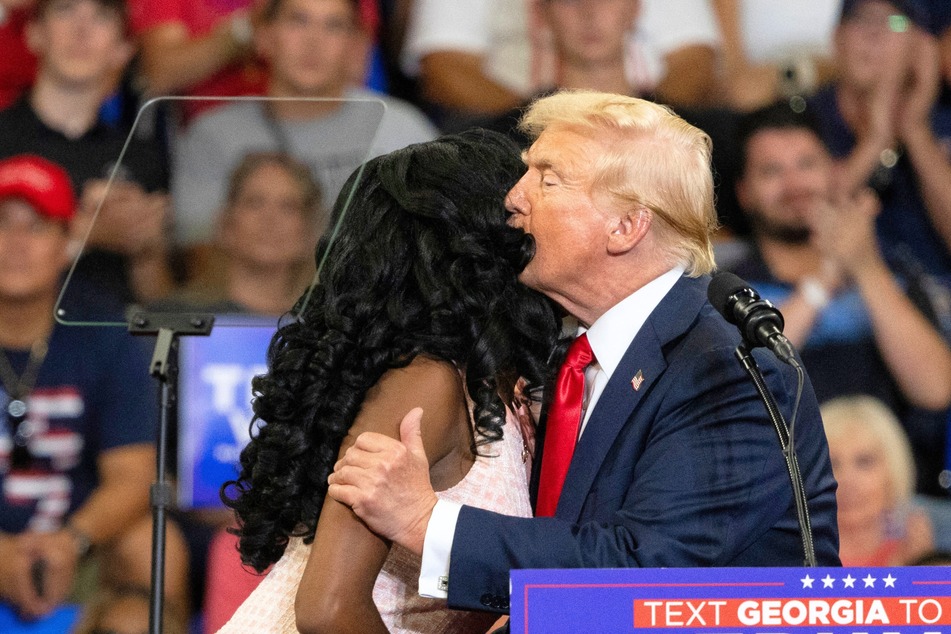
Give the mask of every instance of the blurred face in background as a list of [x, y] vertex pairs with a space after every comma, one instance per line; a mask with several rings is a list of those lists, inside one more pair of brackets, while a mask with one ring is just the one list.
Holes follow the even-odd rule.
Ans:
[[627, 35], [633, 29], [639, 6], [638, 0], [544, 0], [541, 4], [543, 15], [552, 30], [556, 48], [562, 58], [574, 65], [595, 67], [602, 64], [615, 63], [624, 58]]
[[297, 266], [305, 262], [312, 256], [316, 241], [317, 230], [314, 211], [305, 208], [305, 196], [299, 181], [280, 164], [266, 161], [249, 173], [239, 188], [237, 195], [225, 212], [221, 234], [222, 244], [230, 257], [252, 267], [262, 269]]
[[841, 81], [854, 89], [865, 91], [871, 90], [885, 74], [882, 70], [894, 64], [901, 65], [907, 61], [911, 40], [910, 36], [913, 25], [894, 5], [884, 0], [865, 0], [837, 27], [834, 43]]
[[867, 527], [881, 521], [894, 502], [894, 491], [886, 461], [885, 448], [878, 439], [863, 431], [862, 422], [857, 420], [845, 426], [836, 434], [829, 436], [828, 440], [833, 471], [838, 484], [837, 494], [838, 520], [841, 533], [851, 528]]
[[832, 160], [819, 138], [807, 128], [778, 128], [760, 130], [751, 136], [747, 142], [745, 171], [737, 186], [738, 199], [754, 227], [760, 235], [792, 243], [802, 243], [809, 239], [810, 220], [831, 194]]
[[54, 293], [59, 289], [60, 277], [69, 263], [67, 226], [63, 223], [49, 219], [37, 213], [29, 203], [17, 198], [0, 199], [0, 303], [30, 300]]
[[92, 0], [52, 0], [42, 7], [38, 15], [28, 26], [27, 39], [31, 49], [40, 59], [41, 68], [61, 83], [79, 87], [115, 81], [133, 55], [133, 45], [126, 39], [123, 17], [117, 9]]
[[259, 52], [270, 62], [272, 75], [272, 92], [284, 96], [317, 97], [339, 97], [364, 65], [368, 48], [368, 39], [360, 26], [356, 6], [348, 0], [282, 0], [274, 17], [263, 29], [258, 41]]

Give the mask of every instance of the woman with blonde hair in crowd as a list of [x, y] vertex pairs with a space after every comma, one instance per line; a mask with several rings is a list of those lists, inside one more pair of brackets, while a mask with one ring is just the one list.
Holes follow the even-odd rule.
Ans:
[[913, 505], [915, 478], [914, 460], [908, 440], [895, 415], [879, 400], [869, 396], [858, 395], [832, 399], [822, 405], [821, 412], [830, 450], [833, 471], [838, 484], [837, 497], [840, 556], [843, 566], [889, 566], [908, 565], [934, 547], [931, 523], [926, 513]]

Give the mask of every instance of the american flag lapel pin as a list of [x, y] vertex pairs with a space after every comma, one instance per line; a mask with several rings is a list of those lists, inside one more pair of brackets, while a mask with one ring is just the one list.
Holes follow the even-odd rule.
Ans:
[[631, 381], [631, 385], [635, 391], [638, 391], [644, 381], [644, 377], [642, 371], [639, 369]]

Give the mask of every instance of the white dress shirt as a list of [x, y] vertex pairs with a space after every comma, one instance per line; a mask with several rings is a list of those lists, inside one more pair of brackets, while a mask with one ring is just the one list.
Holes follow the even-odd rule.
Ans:
[[[583, 433], [599, 398], [621, 360], [635, 337], [649, 316], [684, 273], [684, 267], [678, 266], [649, 283], [611, 308], [587, 329], [587, 336], [596, 360], [586, 371], [585, 404], [586, 408], [579, 435]], [[448, 577], [452, 542], [461, 505], [439, 499], [434, 507], [425, 535], [419, 583], [419, 595], [433, 598], [446, 598], [448, 594]], [[585, 332], [584, 328], [579, 328], [578, 335]]]

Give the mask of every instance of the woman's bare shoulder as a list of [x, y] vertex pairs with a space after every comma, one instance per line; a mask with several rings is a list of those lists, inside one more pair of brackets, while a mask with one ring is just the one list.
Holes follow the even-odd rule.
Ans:
[[412, 408], [421, 407], [424, 411], [421, 427], [424, 444], [432, 463], [450, 453], [459, 443], [459, 425], [468, 422], [467, 406], [461, 372], [451, 363], [418, 355], [408, 366], [387, 371], [367, 393], [364, 402], [351, 430], [351, 436], [368, 431], [384, 434], [399, 439], [399, 426], [402, 419]]

